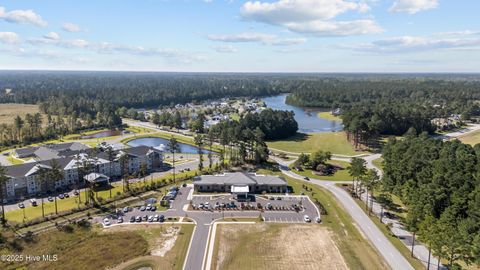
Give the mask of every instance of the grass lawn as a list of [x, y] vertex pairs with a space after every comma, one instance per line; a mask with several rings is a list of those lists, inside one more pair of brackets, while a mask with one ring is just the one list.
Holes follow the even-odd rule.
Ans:
[[298, 133], [294, 136], [284, 140], [274, 141], [267, 142], [268, 148], [277, 149], [281, 151], [300, 153], [311, 153], [318, 150], [329, 151], [333, 154], [346, 155], [358, 155], [366, 152], [355, 151], [351, 143], [347, 141], [346, 132], [329, 132], [327, 133], [318, 133], [308, 134]]
[[466, 144], [474, 145], [480, 143], [480, 130], [478, 130], [467, 134], [463, 136], [458, 137], [458, 139], [462, 142]]
[[136, 231], [143, 236], [147, 241], [149, 243], [150, 249], [155, 249], [155, 246], [163, 245], [168, 239], [157, 238], [156, 235], [166, 235], [170, 234], [169, 229], [175, 228], [179, 229], [173, 247], [165, 253], [163, 257], [159, 256], [142, 256], [126, 262], [118, 267], [114, 268], [116, 270], [137, 270], [143, 267], [152, 269], [153, 270], [161, 270], [165, 269], [180, 270], [182, 269], [190, 241], [195, 225], [160, 225], [154, 225], [150, 228]]
[[316, 115], [320, 118], [322, 118], [328, 120], [337, 121], [341, 122], [343, 120], [340, 117], [332, 115], [330, 112], [320, 112]]
[[[32, 115], [40, 112], [39, 106], [38, 105], [26, 104], [18, 104], [7, 103], [3, 104], [0, 104], [0, 124], [13, 124], [14, 120], [14, 119], [17, 115], [23, 118], [24, 118], [27, 113]], [[42, 119], [44, 115], [42, 113]]]
[[347, 168], [350, 164], [348, 162], [342, 161], [332, 160], [328, 162], [330, 164], [339, 166], [345, 168], [343, 169], [337, 170], [334, 175], [330, 176], [322, 176], [314, 174], [312, 170], [307, 170], [299, 171], [293, 168], [291, 168], [294, 173], [311, 178], [312, 179], [326, 180], [335, 181], [339, 181], [352, 180], [352, 178], [349, 174]]
[[[314, 202], [316, 198], [323, 206], [327, 210], [327, 214], [322, 216], [322, 225], [326, 226], [333, 233], [332, 237], [339, 249], [345, 261], [350, 269], [389, 269], [385, 262], [368, 240], [365, 239], [354, 224], [354, 222], [345, 210], [338, 203], [331, 193], [316, 185], [307, 182], [301, 181], [282, 175], [286, 179], [288, 184], [293, 188], [294, 194], [298, 195], [302, 193], [309, 196]], [[263, 169], [258, 171], [258, 173], [279, 175], [282, 173]], [[303, 188], [307, 187], [308, 191]]]

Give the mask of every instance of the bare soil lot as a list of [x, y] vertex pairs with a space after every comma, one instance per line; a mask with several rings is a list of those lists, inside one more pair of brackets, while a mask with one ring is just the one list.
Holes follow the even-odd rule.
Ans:
[[32, 114], [36, 114], [34, 113], [40, 112], [39, 107], [38, 105], [24, 104], [16, 104], [9, 103], [5, 104], [0, 104], [0, 124], [12, 124], [15, 116], [20, 115], [23, 119], [27, 113]]
[[346, 264], [331, 236], [331, 232], [324, 226], [308, 224], [303, 225], [299, 224], [274, 224], [259, 223], [248, 225], [222, 224], [217, 228], [216, 247], [213, 256], [214, 260], [212, 269], [233, 269], [237, 270], [248, 269], [310, 269], [314, 270], [323, 269], [348, 269]]

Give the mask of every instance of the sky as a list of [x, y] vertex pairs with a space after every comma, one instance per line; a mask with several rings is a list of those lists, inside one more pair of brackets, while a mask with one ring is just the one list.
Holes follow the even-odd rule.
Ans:
[[480, 72], [480, 0], [269, 0], [250, 1], [228, 0], [86, 0], [79, 1], [49, 0], [1, 0], [0, 5], [0, 69], [164, 71], [209, 72]]

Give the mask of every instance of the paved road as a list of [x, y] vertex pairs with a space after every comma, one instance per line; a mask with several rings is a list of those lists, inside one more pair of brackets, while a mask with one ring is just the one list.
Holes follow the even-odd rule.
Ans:
[[[401, 270], [414, 269], [410, 264], [403, 256], [391, 243], [372, 221], [357, 204], [349, 194], [343, 189], [335, 185], [338, 182], [315, 180], [311, 178], [310, 182], [320, 186], [332, 192], [337, 199], [341, 203], [352, 218], [359, 226], [364, 235], [369, 239], [391, 268]], [[282, 160], [275, 158], [276, 161], [280, 164], [280, 168], [284, 174], [299, 180], [305, 181], [303, 177], [292, 172], [290, 170]]]

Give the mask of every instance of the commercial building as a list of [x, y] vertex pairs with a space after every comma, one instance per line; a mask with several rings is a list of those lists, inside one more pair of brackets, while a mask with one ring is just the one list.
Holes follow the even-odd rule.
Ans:
[[195, 177], [193, 182], [195, 191], [204, 192], [229, 192], [235, 194], [262, 193], [262, 192], [275, 193], [283, 193], [288, 191], [288, 185], [285, 179], [281, 177], [270, 175], [259, 175], [255, 173], [250, 173], [237, 172], [233, 173], [226, 173], [218, 175], [204, 175]]

